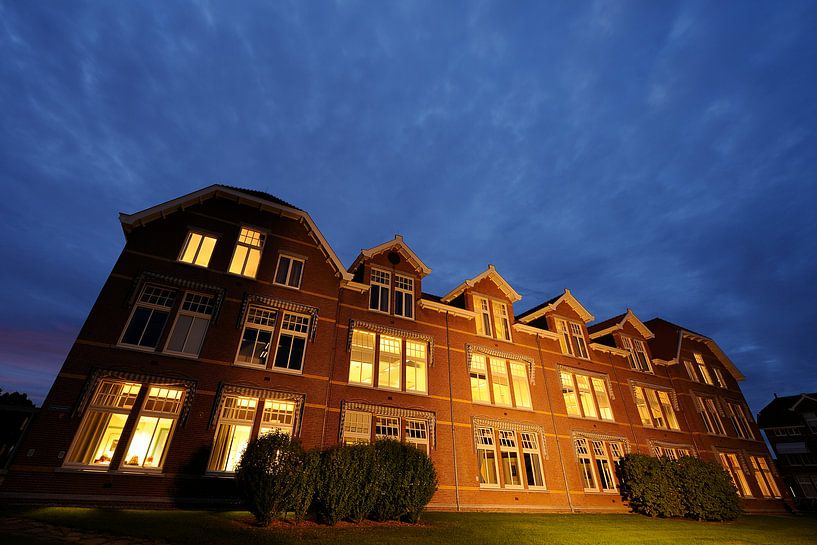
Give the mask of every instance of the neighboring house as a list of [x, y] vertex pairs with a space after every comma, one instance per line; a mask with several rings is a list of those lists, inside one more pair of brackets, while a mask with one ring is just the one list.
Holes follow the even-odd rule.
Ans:
[[37, 411], [33, 403], [24, 398], [25, 403], [16, 403], [4, 404], [0, 395], [0, 483], [7, 470], [9, 465], [24, 435]]
[[399, 236], [362, 253], [345, 269], [309, 214], [266, 193], [215, 185], [120, 219], [127, 238], [125, 246], [63, 366], [0, 492], [18, 500], [125, 504], [222, 503], [234, 494], [232, 474], [246, 442], [274, 428], [299, 437], [307, 449], [386, 438], [402, 441], [427, 453], [439, 471], [439, 487], [430, 506], [435, 509], [624, 511], [613, 464], [629, 451], [677, 458], [686, 454], [720, 462], [729, 471], [749, 511], [781, 511], [780, 490], [768, 453], [737, 384], [744, 377], [711, 339], [660, 319], [642, 322], [631, 311], [588, 327], [594, 318], [569, 290], [515, 317], [512, 305], [522, 298], [492, 265], [440, 297], [422, 292], [423, 279], [432, 271]]
[[761, 410], [758, 416], [758, 422], [775, 454], [777, 465], [783, 479], [801, 506], [817, 507], [817, 392], [775, 398]]

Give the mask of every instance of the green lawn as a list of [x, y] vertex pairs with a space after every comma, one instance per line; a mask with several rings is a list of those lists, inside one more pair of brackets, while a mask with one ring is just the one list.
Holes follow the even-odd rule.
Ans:
[[[57, 525], [118, 535], [154, 538], [176, 544], [295, 544], [324, 543], [358, 545], [395, 543], [406, 544], [453, 544], [476, 545], [504, 544], [513, 545], [668, 544], [675, 545], [721, 543], [728, 544], [779, 544], [792, 545], [817, 543], [817, 518], [788, 516], [774, 517], [745, 516], [731, 523], [704, 523], [682, 520], [656, 520], [637, 515], [567, 515], [455, 513], [427, 513], [420, 525], [360, 525], [343, 524], [333, 528], [311, 524], [296, 526], [278, 524], [269, 528], [254, 528], [251, 516], [245, 512], [120, 510], [68, 508], [34, 508], [8, 511], [0, 513], [42, 521]], [[0, 543], [29, 543], [5, 534], [0, 523]]]

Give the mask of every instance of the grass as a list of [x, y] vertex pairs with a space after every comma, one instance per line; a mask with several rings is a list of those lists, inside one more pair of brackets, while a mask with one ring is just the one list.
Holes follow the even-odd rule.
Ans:
[[[56, 525], [117, 535], [158, 539], [178, 545], [228, 544], [243, 543], [256, 545], [330, 543], [340, 545], [390, 544], [416, 545], [452, 544], [475, 545], [507, 544], [511, 545], [617, 545], [622, 544], [657, 545], [727, 544], [734, 545], [777, 544], [796, 545], [817, 543], [817, 518], [785, 516], [745, 516], [730, 523], [705, 523], [683, 520], [650, 519], [639, 515], [565, 515], [474, 513], [426, 513], [420, 525], [394, 524], [375, 525], [371, 523], [362, 525], [341, 524], [333, 528], [311, 524], [296, 526], [279, 523], [269, 528], [256, 528], [247, 512], [119, 510], [47, 507], [12, 510], [3, 514], [28, 518]], [[5, 533], [0, 524], [0, 543], [41, 543], [17, 538]]]

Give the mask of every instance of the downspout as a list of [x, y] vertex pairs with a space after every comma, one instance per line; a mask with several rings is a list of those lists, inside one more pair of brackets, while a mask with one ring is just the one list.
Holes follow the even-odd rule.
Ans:
[[556, 448], [559, 459], [564, 482], [566, 495], [569, 507], [571, 513], [575, 513], [575, 509], [572, 500], [567, 476], [565, 466], [564, 459], [559, 441], [555, 417], [553, 410], [548, 388], [548, 381], [540, 343], [539, 335], [536, 335], [536, 342], [539, 355], [540, 364], [543, 372], [544, 388], [555, 436]]
[[[699, 448], [695, 438], [695, 434], [687, 418], [687, 411], [682, 409], [682, 417], [690, 436], [697, 455], [700, 456], [700, 448]], [[678, 342], [675, 361], [677, 362], [676, 365], [681, 365], [680, 354], [683, 335], [683, 330], [679, 329], [678, 336]], [[668, 367], [667, 366], [666, 372], [673, 389], [676, 393], [676, 399], [678, 395], [678, 391], [675, 386], [673, 378]], [[679, 409], [680, 407], [680, 401], [679, 403]], [[690, 394], [685, 391], [688, 395]]]
[[332, 384], [332, 379], [334, 375], [334, 369], [337, 350], [337, 343], [341, 305], [341, 297], [344, 292], [344, 288], [340, 285], [338, 292], [338, 296], [336, 308], [335, 324], [332, 343], [333, 349], [330, 358], [330, 362], [329, 375], [327, 383], [324, 407], [324, 416], [322, 426], [320, 449], [323, 450], [325, 443], [325, 433], [327, 422], [329, 409], [330, 395]]
[[449, 388], [449, 398], [450, 408], [451, 430], [454, 476], [456, 511], [460, 512], [460, 501], [459, 492], [458, 471], [457, 456], [453, 402], [452, 370], [451, 361], [451, 352], [449, 330], [449, 313], [447, 310], [445, 313], [446, 337], [446, 342]]
[[621, 384], [618, 377], [616, 372], [616, 368], [609, 353], [606, 353], [607, 358], [612, 370], [612, 373], [615, 380], [619, 387], [619, 395], [621, 396], [621, 400], [624, 407], [625, 416], [630, 427], [634, 445], [637, 446], [638, 444], [638, 439], [635, 430], [633, 422], [631, 418], [627, 409], [627, 404], [621, 390]]

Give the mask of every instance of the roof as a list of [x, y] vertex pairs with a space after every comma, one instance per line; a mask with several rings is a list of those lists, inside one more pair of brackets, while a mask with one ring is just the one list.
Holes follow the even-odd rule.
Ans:
[[393, 239], [369, 249], [363, 249], [348, 270], [353, 272], [363, 260], [385, 252], [395, 251], [403, 255], [407, 260], [419, 273], [421, 278], [429, 274], [431, 271], [404, 241], [402, 235], [396, 234]]
[[493, 265], [489, 264], [486, 270], [473, 278], [465, 281], [456, 287], [450, 292], [442, 297], [441, 301], [447, 303], [455, 298], [468, 288], [472, 287], [477, 283], [486, 278], [491, 279], [503, 292], [512, 302], [519, 301], [522, 297], [519, 293], [515, 291], [505, 279], [498, 273]]
[[[746, 378], [731, 360], [713, 339], [661, 318], [655, 317], [644, 324], [657, 335], [649, 345], [654, 356], [670, 361], [677, 358], [680, 351], [680, 344], [685, 337], [704, 343], [738, 382]], [[673, 354], [667, 354], [671, 345], [674, 350]], [[670, 339], [667, 335], [670, 331], [674, 338]]]
[[646, 339], [650, 339], [655, 336], [644, 323], [636, 317], [632, 310], [628, 308], [626, 312], [603, 321], [588, 327], [588, 331], [592, 339], [598, 338], [619, 330], [623, 328], [626, 322], [630, 322]]
[[525, 323], [529, 323], [538, 318], [548, 313], [554, 311], [563, 301], [570, 306], [581, 316], [585, 323], [592, 321], [594, 317], [572, 294], [567, 287], [562, 294], [543, 303], [516, 316], [516, 320]]
[[213, 198], [223, 198], [272, 212], [301, 222], [316, 241], [318, 246], [325, 255], [336, 271], [336, 275], [345, 281], [352, 281], [352, 275], [348, 273], [335, 253], [308, 213], [276, 197], [265, 192], [249, 189], [240, 188], [219, 184], [209, 186], [174, 199], [132, 214], [120, 213], [119, 218], [126, 236], [132, 231], [153, 221]]
[[801, 424], [800, 412], [810, 412], [817, 408], [817, 392], [812, 393], [804, 393], [788, 396], [776, 397], [759, 412], [757, 423], [761, 428]]

